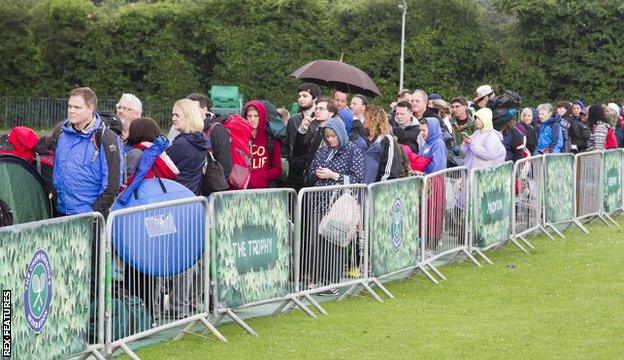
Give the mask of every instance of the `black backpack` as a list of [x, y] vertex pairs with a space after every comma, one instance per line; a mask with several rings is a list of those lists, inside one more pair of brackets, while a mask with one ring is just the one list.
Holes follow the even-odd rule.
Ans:
[[508, 122], [516, 117], [518, 113], [521, 101], [519, 94], [511, 90], [508, 90], [502, 95], [492, 98], [488, 104], [488, 107], [493, 111], [493, 122], [494, 128], [500, 131]]
[[276, 107], [271, 103], [265, 100], [261, 100], [261, 102], [264, 106], [266, 111], [267, 119], [267, 123], [265, 129], [268, 138], [272, 139], [276, 139], [283, 143], [286, 137], [286, 127], [284, 122]]
[[106, 126], [119, 136], [121, 136], [123, 127], [122, 121], [114, 114], [111, 112], [102, 110], [104, 111], [97, 111], [101, 119]]

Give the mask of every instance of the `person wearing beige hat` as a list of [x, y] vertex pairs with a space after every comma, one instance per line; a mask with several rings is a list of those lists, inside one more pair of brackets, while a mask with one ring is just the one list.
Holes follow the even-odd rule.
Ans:
[[474, 100], [473, 107], [476, 111], [483, 108], [486, 108], [488, 103], [490, 99], [494, 97], [495, 95], [493, 88], [489, 85], [480, 85], [476, 90], [477, 95]]

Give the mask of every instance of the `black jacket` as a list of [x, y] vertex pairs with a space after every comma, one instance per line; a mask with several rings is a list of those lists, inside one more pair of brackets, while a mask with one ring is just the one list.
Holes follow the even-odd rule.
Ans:
[[194, 132], [190, 133], [181, 133], [176, 137], [171, 145], [166, 152], [174, 163], [180, 172], [175, 180], [185, 186], [195, 194], [199, 196], [202, 192], [201, 187], [203, 176], [203, 168], [207, 154], [208, 144], [201, 132]]
[[289, 175], [287, 181], [288, 185], [299, 191], [298, 190], [305, 186], [304, 182], [307, 169], [311, 162], [317, 150], [320, 146], [323, 140], [323, 136], [322, 129], [319, 128], [317, 120], [311, 123], [305, 135], [297, 131], [297, 133], [292, 148], [289, 164]]
[[587, 150], [589, 143], [591, 132], [589, 126], [585, 123], [579, 118], [571, 121], [569, 131], [569, 135], [570, 141], [572, 146], [576, 146], [576, 150], [573, 149], [572, 152], [581, 152]]
[[418, 137], [420, 133], [420, 127], [417, 121], [412, 121], [409, 125], [403, 128], [397, 124], [396, 119], [392, 124], [391, 122], [392, 127], [393, 135], [397, 137], [398, 143], [407, 145], [414, 153], [418, 154]]
[[220, 121], [218, 116], [207, 117], [204, 121], [204, 132], [206, 133], [209, 131], [210, 127], [214, 125], [209, 137], [211, 150], [214, 157], [219, 163], [223, 167], [225, 179], [228, 179], [232, 169], [231, 147], [229, 134]]

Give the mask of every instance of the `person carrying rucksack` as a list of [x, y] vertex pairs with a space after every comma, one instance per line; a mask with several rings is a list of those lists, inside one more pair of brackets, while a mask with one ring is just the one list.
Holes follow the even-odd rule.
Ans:
[[53, 170], [53, 184], [57, 191], [57, 207], [59, 214], [70, 215], [95, 211], [100, 212], [106, 216], [113, 202], [123, 178], [123, 162], [120, 138], [104, 125], [100, 117], [95, 111], [97, 104], [97, 98], [94, 92], [87, 87], [73, 89], [69, 94], [68, 107], [68, 116], [61, 126], [61, 132], [56, 140], [54, 165]]
[[588, 109], [588, 124], [591, 131], [589, 142], [588, 150], [603, 150], [617, 147], [617, 142], [614, 131], [607, 121], [604, 108], [602, 104], [591, 104]]
[[267, 112], [265, 106], [261, 101], [254, 100], [247, 103], [243, 108], [244, 118], [248, 120], [252, 128], [251, 155], [251, 172], [248, 187], [251, 189], [271, 187], [272, 183], [282, 175], [281, 160], [281, 142], [277, 139], [273, 139], [268, 136], [266, 131], [267, 121]]

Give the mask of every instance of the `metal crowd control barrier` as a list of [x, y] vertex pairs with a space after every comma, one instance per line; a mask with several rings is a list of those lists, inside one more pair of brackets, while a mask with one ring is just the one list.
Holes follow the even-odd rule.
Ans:
[[436, 279], [429, 275], [425, 268], [430, 268], [440, 279], [446, 279], [442, 273], [432, 264], [435, 260], [447, 255], [462, 252], [476, 265], [480, 267], [480, 263], [474, 258], [469, 250], [468, 221], [468, 200], [469, 189], [467, 168], [462, 166], [439, 171], [425, 176], [422, 189], [421, 238], [421, 251], [419, 255], [420, 263], [424, 273], [432, 282], [437, 283]]
[[226, 340], [209, 321], [209, 254], [210, 244], [207, 231], [208, 215], [208, 204], [205, 197], [194, 197], [111, 211], [107, 223], [108, 234], [106, 313], [107, 318], [106, 337], [107, 354], [110, 355], [119, 348], [133, 358], [138, 358], [127, 344], [131, 342], [171, 328], [186, 325], [180, 334], [190, 331], [199, 321], [221, 341]]
[[624, 178], [624, 168], [623, 164], [624, 160], [624, 150], [620, 149], [608, 150], [603, 152], [603, 169], [604, 179], [602, 197], [603, 195], [603, 206], [604, 216], [611, 221], [615, 225], [619, 227], [619, 224], [613, 220], [612, 216], [623, 211], [624, 211], [624, 200], [622, 183]]
[[213, 242], [211, 267], [215, 278], [213, 285], [213, 304], [217, 325], [225, 316], [229, 317], [249, 333], [256, 336], [256, 332], [243, 321], [235, 312], [241, 309], [276, 302], [281, 303], [275, 313], [279, 312], [286, 306], [293, 304], [311, 316], [316, 316], [296, 297], [296, 286], [297, 270], [294, 246], [295, 193], [293, 189], [261, 189], [256, 190], [228, 191], [213, 194], [211, 206], [215, 221], [211, 231]]
[[[411, 177], [400, 179], [390, 180], [369, 185], [369, 203], [367, 216], [369, 223], [369, 252], [371, 265], [369, 283], [378, 286], [389, 298], [395, 298], [381, 283], [382, 279], [401, 274], [409, 276], [420, 268], [418, 260], [420, 241], [419, 231], [422, 181], [422, 177]], [[423, 269], [424, 273], [431, 277], [427, 270]]]
[[352, 185], [340, 185], [310, 188], [303, 188], [298, 195], [298, 210], [296, 234], [297, 238], [297, 257], [300, 268], [297, 285], [298, 296], [307, 299], [322, 315], [327, 313], [311, 295], [316, 294], [332, 296], [339, 296], [339, 289], [349, 287], [340, 297], [340, 300], [362, 287], [377, 300], [382, 300], [368, 285], [369, 258], [368, 247], [368, 222], [366, 218], [368, 199], [368, 187], [362, 183]]
[[527, 236], [537, 231], [541, 231], [545, 234], [552, 240], [552, 236], [546, 229], [544, 225], [543, 211], [544, 165], [543, 166], [544, 159], [542, 155], [539, 155], [519, 160], [514, 165], [513, 171], [514, 201], [512, 207], [512, 239], [519, 239], [530, 248], [534, 250], [534, 246], [528, 241]]
[[[513, 163], [509, 161], [497, 166], [471, 170], [471, 187], [473, 210], [473, 230], [470, 243], [471, 249], [481, 256], [487, 263], [494, 264], [488, 259], [483, 252], [491, 248], [499, 246], [510, 239], [514, 240], [511, 235], [512, 184]], [[515, 240], [514, 244], [524, 251], [529, 253]]]
[[577, 198], [576, 164], [575, 159], [573, 154], [548, 154], [544, 155], [544, 220], [546, 228], [550, 228], [560, 237], [565, 238], [564, 234], [555, 226], [573, 224], [580, 228], [583, 232], [588, 233], [588, 231], [580, 222], [576, 217]]
[[12, 346], [10, 355], [2, 354], [15, 359], [48, 359], [75, 356], [83, 359], [91, 356], [104, 360], [104, 237], [103, 216], [98, 212], [77, 215], [14, 225], [0, 228], [0, 262], [2, 269], [0, 283], [6, 303], [8, 297], [12, 310], [11, 334]]
[[581, 153], [575, 155], [576, 171], [577, 210], [576, 216], [579, 221], [585, 219], [589, 221], [597, 217], [601, 219], [607, 226], [611, 226], [611, 223], [607, 221], [603, 214], [604, 212], [603, 207], [602, 190], [604, 181], [602, 151], [592, 151]]

